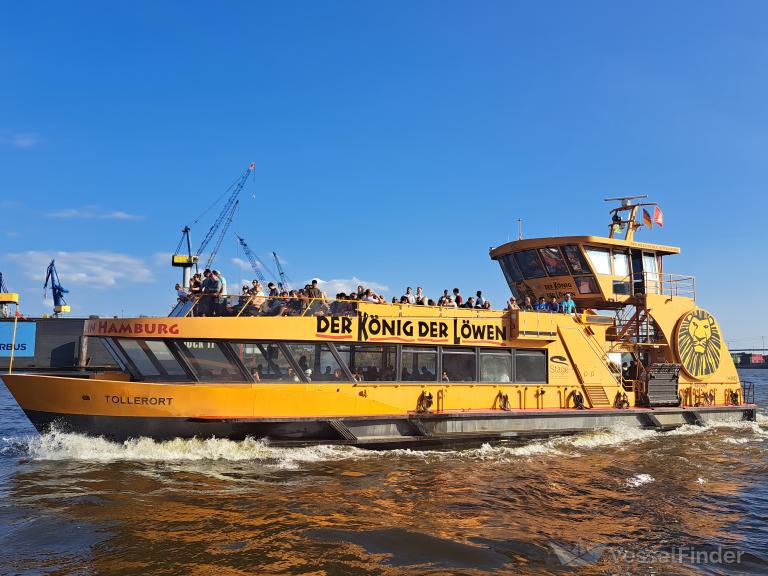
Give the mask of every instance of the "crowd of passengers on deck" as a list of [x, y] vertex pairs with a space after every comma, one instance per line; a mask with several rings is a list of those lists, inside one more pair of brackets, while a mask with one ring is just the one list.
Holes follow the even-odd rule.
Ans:
[[[313, 315], [356, 316], [358, 302], [387, 304], [387, 299], [373, 290], [359, 285], [356, 292], [337, 293], [334, 300], [329, 301], [326, 294], [321, 291], [317, 279], [297, 290], [280, 290], [274, 282], [268, 282], [266, 292], [260, 282], [254, 279], [250, 285], [244, 284], [234, 306], [227, 290], [227, 281], [219, 271], [207, 269], [202, 273], [193, 274], [188, 287], [176, 283], [177, 300], [181, 303], [194, 303], [190, 315], [197, 316], [296, 316]], [[417, 287], [415, 294], [411, 287], [407, 287], [405, 292], [399, 299], [393, 296], [390, 303], [423, 306], [434, 306], [448, 308], [492, 309], [491, 302], [484, 298], [480, 290], [465, 300], [459, 288], [454, 288], [452, 293], [446, 288], [437, 301], [425, 296], [422, 287]], [[556, 297], [548, 301], [543, 295], [534, 303], [528, 295], [520, 306], [514, 296], [507, 301], [507, 310], [576, 313], [575, 304], [569, 292], [560, 302]]]

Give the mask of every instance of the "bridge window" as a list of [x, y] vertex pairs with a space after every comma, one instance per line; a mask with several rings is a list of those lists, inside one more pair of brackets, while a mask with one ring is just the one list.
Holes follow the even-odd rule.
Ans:
[[594, 294], [599, 293], [596, 282], [594, 277], [590, 276], [584, 276], [575, 278], [577, 289], [580, 294]]
[[486, 350], [480, 349], [480, 382], [512, 382], [512, 354], [510, 350]]
[[587, 247], [585, 250], [595, 270], [599, 274], [603, 274], [610, 275], [611, 273], [610, 251], [608, 249], [604, 249], [591, 247]]
[[542, 264], [539, 258], [536, 250], [532, 249], [519, 252], [514, 255], [520, 268], [526, 278], [531, 279], [545, 277], [546, 273]]
[[401, 381], [436, 381], [437, 377], [437, 352], [435, 348], [431, 347], [414, 347], [412, 348], [404, 347], [402, 351], [402, 368]]
[[629, 277], [629, 256], [626, 252], [616, 251], [614, 249], [613, 256], [613, 263], [614, 275], [624, 278], [625, 277]]
[[566, 260], [571, 270], [574, 275], [587, 274], [592, 274], [588, 264], [581, 251], [577, 245], [566, 245], [562, 247]]
[[512, 254], [507, 254], [500, 257], [500, 263], [503, 272], [509, 284], [511, 285], [515, 282], [520, 282], [523, 278], [522, 273]]
[[552, 276], [563, 276], [568, 275], [568, 271], [562, 257], [559, 248], [555, 247], [539, 248], [539, 253], [549, 275]]
[[518, 349], [515, 353], [515, 381], [525, 383], [547, 383], [547, 375], [546, 350], [528, 350]]
[[191, 365], [199, 380], [205, 382], [244, 382], [245, 378], [238, 367], [230, 360], [225, 351], [219, 343], [207, 341], [177, 341], [178, 346]]
[[[443, 348], [441, 357], [442, 359], [442, 370], [448, 382], [473, 382], [477, 380], [476, 371], [476, 356], [474, 348]], [[445, 379], [441, 374], [441, 380]]]

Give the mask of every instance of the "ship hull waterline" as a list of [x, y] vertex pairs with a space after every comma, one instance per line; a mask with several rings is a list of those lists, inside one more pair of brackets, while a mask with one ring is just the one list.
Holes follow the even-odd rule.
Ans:
[[[372, 409], [364, 410], [367, 388], [352, 384], [249, 386], [169, 385], [31, 375], [7, 375], [2, 378], [33, 425], [41, 433], [55, 430], [105, 438], [119, 442], [144, 437], [160, 441], [178, 438], [266, 439], [275, 444], [345, 444], [376, 449], [416, 446], [435, 446], [564, 435], [619, 427], [665, 431], [685, 425], [704, 425], [722, 422], [755, 421], [757, 408], [752, 404], [684, 407], [630, 408], [619, 409], [610, 407], [590, 408], [467, 409], [393, 410], [391, 406], [369, 402]], [[451, 394], [461, 391], [491, 398], [501, 386], [454, 387]], [[396, 386], [396, 392], [414, 395], [423, 386]], [[254, 406], [249, 414], [242, 411], [246, 405]], [[254, 407], [272, 406], [272, 414], [267, 410]]]
[[320, 419], [314, 418], [241, 420], [229, 419], [220, 420], [172, 417], [99, 416], [25, 411], [26, 416], [42, 435], [52, 429], [108, 439], [119, 442], [145, 437], [159, 441], [196, 438], [201, 439], [217, 438], [239, 441], [247, 438], [266, 439], [275, 445], [344, 444], [374, 449], [384, 449], [411, 446], [443, 446], [501, 440], [521, 440], [613, 429], [617, 427], [663, 431], [672, 430], [680, 426], [755, 421], [755, 406], [747, 405], [730, 407], [639, 409], [563, 410], [556, 413], [540, 411], [469, 413], [420, 413], [400, 418], [393, 417]]

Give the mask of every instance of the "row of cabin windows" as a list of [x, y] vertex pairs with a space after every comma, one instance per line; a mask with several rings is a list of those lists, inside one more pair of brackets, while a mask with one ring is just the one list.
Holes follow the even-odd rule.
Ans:
[[246, 382], [349, 381], [351, 377], [362, 382], [437, 382], [502, 382], [547, 383], [547, 355], [545, 350], [430, 347], [413, 347], [397, 345], [335, 345], [326, 343], [230, 342], [103, 338], [104, 344], [121, 367], [137, 380], [224, 382]]

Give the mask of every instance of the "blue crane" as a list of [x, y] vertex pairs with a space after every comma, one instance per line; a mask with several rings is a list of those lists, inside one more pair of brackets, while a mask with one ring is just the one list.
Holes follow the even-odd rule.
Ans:
[[290, 286], [288, 282], [287, 277], [284, 271], [280, 261], [276, 252], [273, 251], [273, 256], [280, 278], [278, 284], [281, 291], [286, 291], [290, 290]]
[[223, 224], [215, 242], [214, 247], [211, 251], [208, 259], [204, 268], [211, 268], [225, 236], [235, 216], [239, 204], [239, 200], [236, 200], [232, 206], [223, 214], [224, 217]]
[[[251, 163], [248, 168], [238, 179], [225, 193], [231, 189], [232, 191], [216, 219], [207, 232], [196, 252], [195, 256], [199, 257], [214, 238], [217, 237], [217, 240], [205, 266], [209, 268], [215, 259], [219, 248], [236, 212], [239, 202], [239, 196], [255, 167], [255, 163]], [[218, 200], [206, 210], [203, 215], [221, 200], [221, 196]]]
[[62, 286], [55, 265], [55, 259], [48, 265], [44, 287], [44, 297], [49, 285], [49, 282], [54, 302], [54, 316], [58, 317], [60, 313], [70, 312], [71, 308], [66, 302], [63, 295], [70, 292]]
[[245, 254], [248, 259], [256, 277], [265, 288], [266, 286], [266, 280], [262, 271], [262, 269], [267, 271], [271, 277], [275, 278], [275, 274], [265, 265], [263, 261], [256, 256], [242, 237], [236, 236]]

